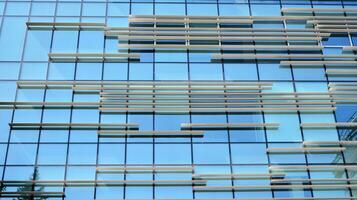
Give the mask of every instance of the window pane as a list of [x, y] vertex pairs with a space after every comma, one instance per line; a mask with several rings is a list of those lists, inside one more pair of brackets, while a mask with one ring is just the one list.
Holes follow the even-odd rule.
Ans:
[[267, 163], [266, 147], [265, 144], [233, 144], [231, 145], [232, 157], [232, 162], [235, 164], [262, 164]]
[[100, 63], [78, 63], [77, 66], [76, 79], [79, 80], [100, 80], [102, 76], [102, 64]]
[[17, 80], [20, 68], [20, 64], [18, 63], [0, 63], [0, 80]]
[[106, 5], [103, 3], [83, 3], [82, 10], [82, 15], [85, 16], [105, 16], [106, 10]]
[[41, 164], [60, 164], [64, 165], [66, 161], [67, 149], [67, 145], [53, 144], [41, 144], [39, 148], [38, 163]]
[[230, 162], [229, 155], [229, 151], [228, 144], [194, 144], [193, 147], [193, 151], [194, 163], [197, 164], [229, 164]]
[[156, 4], [155, 7], [155, 14], [160, 15], [185, 15], [185, 5], [183, 4]]
[[45, 63], [25, 63], [22, 65], [21, 74], [21, 79], [24, 80], [42, 80], [46, 79], [47, 69], [47, 64]]
[[217, 5], [215, 4], [188, 4], [187, 8], [188, 10], [188, 15], [201, 16], [210, 15], [214, 16], [218, 14], [217, 11]]
[[0, 61], [17, 61], [21, 60], [22, 50], [24, 42], [26, 28], [26, 24], [27, 18], [23, 17], [5, 17], [3, 21], [2, 26], [0, 38]]
[[222, 70], [222, 65], [220, 64], [191, 64], [190, 67], [190, 76], [191, 80], [221, 80], [223, 79]]
[[14, 165], [32, 165], [35, 163], [36, 155], [37, 145], [33, 144], [10, 144], [9, 147], [7, 160], [7, 164]]
[[124, 63], [104, 63], [104, 68], [103, 79], [106, 80], [127, 80], [127, 74], [128, 64]]
[[32, 31], [28, 31], [25, 48], [25, 53], [24, 60], [29, 61], [47, 61], [48, 59], [48, 54], [50, 50], [52, 31], [43, 31], [36, 30]]
[[186, 64], [156, 64], [155, 67], [155, 80], [188, 80], [188, 68]]
[[155, 147], [155, 163], [158, 164], [190, 164], [191, 162], [191, 149], [189, 144], [156, 144]]
[[104, 36], [103, 32], [95, 31], [81, 31], [80, 33], [79, 46], [78, 51], [82, 53], [99, 53], [103, 51], [104, 43]]
[[152, 15], [153, 13], [153, 4], [145, 3], [132, 3], [131, 6], [131, 14], [140, 15]]
[[249, 16], [249, 5], [247, 4], [219, 4], [219, 11], [221, 16]]
[[257, 80], [257, 69], [256, 64], [244, 63], [246, 64], [224, 64], [224, 68], [225, 78], [227, 80]]
[[129, 4], [127, 3], [108, 3], [108, 16], [128, 16], [129, 14]]
[[153, 145], [151, 144], [128, 144], [127, 147], [127, 164], [152, 164], [153, 162]]
[[100, 144], [99, 147], [99, 157], [98, 159], [100, 164], [120, 164], [124, 163], [125, 152], [124, 145], [122, 144]]
[[55, 11], [55, 7], [56, 5], [57, 4], [53, 3], [36, 2], [32, 3], [31, 12], [32, 15], [41, 16], [49, 16], [54, 15]]
[[71, 164], [94, 164], [96, 163], [97, 145], [87, 144], [71, 144], [69, 147], [68, 159], [68, 163]]
[[62, 3], [58, 3], [57, 8], [57, 15], [62, 16], [79, 16], [81, 11], [81, 4], [79, 3], [70, 3], [60, 2]]
[[152, 80], [153, 78], [153, 64], [134, 63], [133, 63], [132, 62], [129, 66], [129, 80]]
[[54, 32], [53, 37], [52, 52], [63, 53], [75, 53], [77, 49], [78, 33], [78, 31], [64, 31], [58, 30]]

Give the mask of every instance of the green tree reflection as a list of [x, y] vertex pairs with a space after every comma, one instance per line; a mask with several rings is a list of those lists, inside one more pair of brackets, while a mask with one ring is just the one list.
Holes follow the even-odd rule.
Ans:
[[[18, 192], [30, 192], [28, 191], [37, 192], [43, 192], [44, 190], [44, 186], [37, 187], [36, 188], [34, 184], [30, 183], [29, 184], [25, 184], [25, 185], [18, 188], [17, 191]], [[21, 194], [19, 197], [12, 199], [15, 200], [41, 200], [48, 199], [45, 197], [38, 197], [38, 195], [35, 196], [34, 194], [29, 194], [23, 193], [25, 194]], [[30, 178], [31, 181], [34, 181], [39, 180], [39, 172], [37, 167], [36, 167], [33, 174]]]

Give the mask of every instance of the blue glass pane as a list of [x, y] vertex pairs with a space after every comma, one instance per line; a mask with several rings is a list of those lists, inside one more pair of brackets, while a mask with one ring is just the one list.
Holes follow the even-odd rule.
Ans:
[[108, 14], [106, 15], [111, 16], [127, 16], [129, 13], [129, 4], [125, 3], [108, 3], [108, 12], [107, 10]]
[[5, 17], [3, 20], [1, 33], [0, 38], [0, 61], [17, 61], [21, 60], [22, 50], [24, 42], [26, 28], [26, 24], [27, 18], [23, 17]]
[[[53, 35], [53, 41], [52, 48], [52, 52], [63, 53], [72, 53], [76, 52], [77, 49], [78, 33], [77, 31], [55, 31]], [[62, 42], [65, 41], [67, 42]]]
[[187, 12], [188, 15], [199, 16], [211, 15], [214, 16], [218, 14], [217, 9], [217, 5], [215, 4], [188, 4], [187, 7], [188, 11]]
[[281, 67], [279, 63], [274, 64], [270, 63], [259, 63], [258, 65], [259, 71], [259, 75], [261, 80], [290, 80], [292, 79], [290, 67], [282, 66]]
[[188, 80], [188, 69], [187, 64], [156, 64], [155, 67], [155, 80]]
[[66, 161], [67, 145], [55, 144], [41, 144], [39, 148], [38, 159], [38, 163], [41, 164], [65, 164]]
[[[97, 145], [91, 144], [72, 144], [70, 145], [69, 146], [68, 159], [68, 163], [71, 164], [94, 164], [96, 163]], [[83, 152], [86, 152], [84, 155]]]
[[344, 34], [340, 34], [338, 35], [332, 34], [328, 39], [327, 41], [323, 41], [323, 45], [330, 46], [349, 46], [350, 44], [349, 38], [347, 34], [346, 35]]
[[248, 63], [240, 64], [224, 64], [224, 68], [225, 78], [227, 80], [257, 80], [257, 75], [258, 77], [256, 64], [252, 64]]
[[133, 63], [129, 65], [129, 80], [152, 80], [153, 78], [153, 64], [134, 63]]
[[40, 31], [36, 30], [38, 31], [28, 31], [26, 43], [25, 48], [25, 53], [24, 60], [29, 61], [47, 61], [48, 59], [48, 53], [50, 49], [52, 33], [51, 31]]
[[222, 69], [222, 65], [220, 64], [191, 64], [190, 67], [190, 79], [193, 80], [222, 80], [223, 78]]
[[21, 78], [23, 80], [42, 80], [46, 79], [48, 65], [45, 63], [24, 63], [22, 66], [20, 79]]
[[219, 4], [219, 12], [221, 16], [248, 16], [250, 15], [249, 6], [248, 4]]
[[127, 147], [127, 164], [152, 164], [153, 162], [153, 145], [151, 144], [128, 144]]
[[82, 8], [82, 15], [85, 16], [105, 16], [106, 12], [106, 4], [102, 3], [83, 3]]
[[227, 144], [194, 144], [193, 147], [193, 153], [194, 163], [197, 164], [228, 164], [230, 163], [229, 154], [229, 148]]
[[131, 6], [131, 14], [140, 15], [148, 15], [153, 14], [153, 4], [145, 3], [132, 3]]
[[233, 164], [263, 164], [268, 162], [266, 152], [266, 148], [265, 144], [231, 144], [232, 160]]
[[50, 16], [55, 14], [55, 8], [56, 4], [54, 3], [37, 2], [33, 2], [31, 8], [31, 15], [42, 16]]
[[155, 7], [155, 14], [160, 15], [185, 15], [185, 4], [156, 4]]
[[7, 159], [7, 163], [11, 165], [32, 165], [35, 163], [36, 155], [37, 145], [33, 144], [10, 144], [9, 147]]
[[20, 64], [18, 63], [8, 63], [4, 62], [6, 63], [0, 63], [0, 80], [17, 80], [20, 68]]
[[191, 148], [189, 144], [156, 144], [155, 147], [155, 163], [158, 164], [190, 164], [191, 162]]
[[12, 117], [12, 110], [7, 110], [3, 109], [5, 110], [0, 110], [0, 118], [3, 120], [0, 120], [0, 142], [7, 142], [8, 140], [8, 139], [10, 128], [8, 125], [8, 122], [10, 122]]
[[5, 14], [8, 15], [28, 15], [28, 14], [30, 10], [30, 3], [26, 2], [8, 2], [6, 8]]
[[262, 4], [263, 5], [257, 4], [251, 4], [251, 9], [253, 17], [254, 16], [280, 16], [281, 11], [280, 10], [280, 5], [276, 5]]
[[124, 159], [125, 155], [124, 150], [124, 145], [120, 144], [100, 144], [99, 147], [99, 152], [98, 159], [100, 164], [120, 164], [124, 163]]
[[77, 64], [76, 79], [79, 80], [100, 80], [102, 76], [102, 67], [103, 67], [101, 63], [79, 63]]
[[79, 16], [81, 11], [81, 4], [79, 3], [72, 3], [60, 2], [62, 3], [58, 3], [57, 8], [57, 15], [62, 16]]

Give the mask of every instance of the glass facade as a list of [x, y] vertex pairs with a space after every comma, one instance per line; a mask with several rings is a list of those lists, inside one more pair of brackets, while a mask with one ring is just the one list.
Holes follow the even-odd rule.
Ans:
[[357, 35], [357, 2], [352, 0], [88, 0], [0, 0], [0, 198], [7, 199], [117, 200], [122, 199], [325, 199], [357, 199]]

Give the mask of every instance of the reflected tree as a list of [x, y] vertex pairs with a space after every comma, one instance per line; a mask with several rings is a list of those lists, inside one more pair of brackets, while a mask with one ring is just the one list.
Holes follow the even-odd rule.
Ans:
[[[25, 184], [25, 185], [18, 188], [17, 191], [18, 192], [30, 192], [28, 191], [37, 192], [43, 192], [44, 190], [44, 186], [37, 187], [36, 188], [34, 184], [30, 183], [31, 184]], [[36, 197], [32, 194], [23, 194], [18, 197], [12, 200], [41, 200], [48, 199], [45, 197]], [[37, 167], [36, 167], [33, 174], [30, 178], [31, 181], [34, 181], [39, 180], [39, 172]]]
[[6, 191], [6, 187], [2, 184], [0, 184], [0, 192], [2, 192]]

